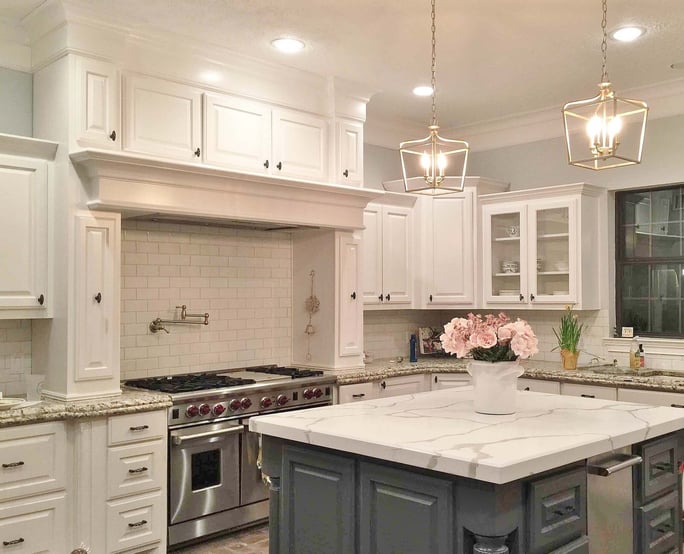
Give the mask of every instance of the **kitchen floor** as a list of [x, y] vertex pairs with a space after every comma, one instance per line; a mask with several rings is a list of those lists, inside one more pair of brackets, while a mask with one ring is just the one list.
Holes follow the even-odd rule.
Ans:
[[227, 535], [176, 551], [176, 554], [268, 554], [268, 524], [265, 524]]

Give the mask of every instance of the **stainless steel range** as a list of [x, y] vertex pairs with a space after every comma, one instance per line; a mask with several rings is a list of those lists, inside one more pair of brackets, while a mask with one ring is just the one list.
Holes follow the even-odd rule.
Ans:
[[324, 376], [323, 372], [275, 366], [259, 366], [239, 370], [189, 374], [131, 380], [124, 383], [127, 388], [153, 390], [171, 394], [173, 404], [168, 413], [169, 438], [168, 519], [168, 544], [172, 546], [216, 533], [240, 527], [264, 520], [268, 517], [268, 491], [262, 480], [257, 464], [259, 445], [258, 435], [248, 430], [249, 416], [280, 411], [301, 409], [331, 404], [334, 376]]

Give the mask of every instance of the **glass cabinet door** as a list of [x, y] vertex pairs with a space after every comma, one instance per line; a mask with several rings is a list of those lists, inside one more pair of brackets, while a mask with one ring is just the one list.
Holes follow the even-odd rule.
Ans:
[[485, 275], [489, 274], [489, 282], [485, 281], [486, 288], [485, 293], [489, 301], [504, 303], [520, 303], [524, 299], [526, 292], [526, 235], [527, 229], [524, 206], [518, 210], [505, 212], [494, 209], [486, 213], [485, 222], [486, 241], [485, 245], [489, 250], [486, 260]]

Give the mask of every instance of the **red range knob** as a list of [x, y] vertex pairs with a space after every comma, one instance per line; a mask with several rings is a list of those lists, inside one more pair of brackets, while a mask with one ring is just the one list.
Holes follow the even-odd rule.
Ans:
[[242, 406], [242, 405], [239, 399], [231, 399], [229, 403], [229, 407], [231, 411], [235, 411], [239, 410]]
[[314, 395], [314, 390], [309, 388], [304, 390], [303, 395], [305, 399], [312, 399]]
[[272, 402], [271, 398], [267, 397], [265, 397], [261, 399], [260, 404], [262, 408], [267, 408], [271, 407], [272, 403]]
[[289, 399], [287, 395], [282, 394], [278, 396], [276, 400], [277, 405], [282, 406], [288, 403]]
[[242, 398], [240, 401], [241, 407], [246, 410], [247, 409], [251, 407], [252, 403], [250, 399], [248, 398]]
[[211, 411], [211, 409], [209, 405], [205, 403], [200, 405], [199, 410], [200, 415], [204, 416], [208, 415]]
[[315, 398], [319, 398], [321, 397], [323, 393], [321, 389], [320, 388], [316, 388], [313, 390], [313, 394]]
[[199, 409], [198, 407], [194, 405], [190, 405], [186, 410], [186, 415], [189, 417], [195, 417], [199, 415]]
[[226, 410], [226, 407], [222, 404], [217, 404], [213, 407], [213, 411], [214, 415], [219, 416], [223, 414]]

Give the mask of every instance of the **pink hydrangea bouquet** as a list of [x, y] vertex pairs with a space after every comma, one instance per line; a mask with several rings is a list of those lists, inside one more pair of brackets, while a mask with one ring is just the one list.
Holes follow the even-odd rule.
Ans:
[[444, 333], [439, 337], [445, 352], [457, 355], [460, 359], [469, 356], [476, 360], [492, 362], [507, 361], [513, 361], [519, 358], [526, 359], [538, 352], [538, 340], [529, 324], [520, 318], [513, 322], [504, 312], [497, 315], [489, 314], [483, 316], [469, 313], [467, 318], [454, 318], [444, 326]]

